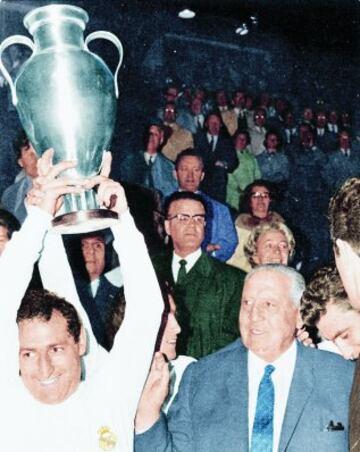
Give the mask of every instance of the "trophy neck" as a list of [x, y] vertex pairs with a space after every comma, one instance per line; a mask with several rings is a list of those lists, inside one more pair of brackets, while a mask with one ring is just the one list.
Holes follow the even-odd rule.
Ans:
[[35, 51], [41, 51], [56, 47], [58, 48], [71, 46], [72, 47], [84, 48], [83, 32], [88, 21], [88, 16], [86, 12], [80, 8], [69, 5], [50, 5], [33, 10], [24, 17], [24, 25], [34, 37]]

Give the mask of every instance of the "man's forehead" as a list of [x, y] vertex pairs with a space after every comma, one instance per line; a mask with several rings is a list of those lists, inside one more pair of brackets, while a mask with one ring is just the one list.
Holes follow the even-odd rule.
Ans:
[[182, 200], [177, 200], [172, 202], [169, 208], [169, 212], [174, 213], [202, 213], [206, 212], [201, 202], [195, 200], [189, 199], [186, 199]]
[[256, 295], [259, 295], [262, 291], [270, 294], [279, 295], [280, 292], [285, 294], [288, 293], [290, 297], [291, 285], [290, 279], [286, 275], [276, 271], [263, 268], [247, 277], [244, 287], [243, 292], [252, 292]]
[[101, 236], [96, 235], [96, 236], [85, 237], [81, 238], [82, 245], [83, 244], [100, 243], [104, 244], [105, 242], [104, 238]]
[[181, 167], [203, 167], [202, 162], [200, 158], [196, 156], [184, 156], [186, 157], [182, 157], [180, 161], [178, 166]]

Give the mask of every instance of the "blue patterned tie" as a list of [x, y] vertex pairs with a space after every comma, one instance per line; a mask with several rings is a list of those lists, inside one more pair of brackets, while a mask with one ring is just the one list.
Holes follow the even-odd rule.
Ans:
[[253, 426], [251, 446], [251, 452], [272, 452], [273, 448], [273, 428], [274, 406], [274, 386], [271, 377], [272, 372], [276, 369], [271, 365], [266, 365], [263, 376], [259, 386], [257, 401], [255, 417]]

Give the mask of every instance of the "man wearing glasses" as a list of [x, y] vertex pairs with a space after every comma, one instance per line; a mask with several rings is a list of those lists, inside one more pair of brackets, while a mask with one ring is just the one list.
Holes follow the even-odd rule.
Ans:
[[173, 284], [175, 288], [175, 300], [177, 307], [177, 319], [182, 329], [177, 342], [177, 350], [178, 354], [188, 355], [199, 358], [215, 351], [234, 340], [238, 335], [237, 318], [244, 277], [244, 273], [221, 262], [209, 256], [201, 250], [201, 244], [204, 238], [206, 205], [202, 197], [196, 193], [183, 191], [174, 193], [167, 199], [164, 207], [165, 213], [165, 229], [172, 242], [172, 251], [159, 254], [153, 258], [153, 263], [159, 278]]

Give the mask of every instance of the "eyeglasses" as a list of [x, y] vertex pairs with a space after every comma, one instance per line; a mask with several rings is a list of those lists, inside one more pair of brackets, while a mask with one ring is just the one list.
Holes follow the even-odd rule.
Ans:
[[180, 214], [177, 214], [167, 218], [170, 221], [176, 219], [179, 223], [184, 224], [189, 224], [191, 220], [195, 222], [197, 224], [203, 225], [205, 222], [205, 214], [196, 214], [192, 215], [179, 213]]
[[251, 193], [251, 198], [255, 198], [268, 199], [270, 198], [270, 193], [268, 192], [255, 192]]

